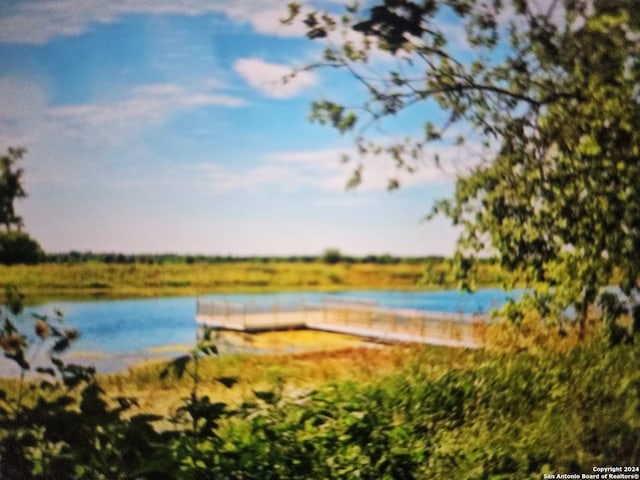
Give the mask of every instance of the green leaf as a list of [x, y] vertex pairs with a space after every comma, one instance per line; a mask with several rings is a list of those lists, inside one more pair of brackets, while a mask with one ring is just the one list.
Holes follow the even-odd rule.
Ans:
[[224, 377], [217, 377], [216, 380], [217, 381], [221, 383], [227, 388], [232, 388], [239, 381], [238, 377], [226, 377], [222, 376]]
[[425, 139], [428, 141], [440, 140], [441, 138], [441, 134], [436, 128], [434, 124], [430, 122], [426, 122], [424, 127], [425, 135]]
[[56, 353], [61, 353], [68, 349], [70, 345], [70, 342], [68, 338], [64, 337], [56, 341], [52, 347], [52, 351]]
[[214, 345], [198, 345], [197, 347], [197, 351], [202, 353], [206, 355], [216, 355], [218, 354], [218, 350], [216, 346]]
[[162, 370], [160, 374], [160, 378], [162, 379], [166, 378], [169, 374], [177, 378], [182, 378], [191, 359], [190, 355], [184, 355], [186, 356], [181, 356], [169, 362], [167, 366]]
[[275, 392], [269, 391], [254, 391], [255, 396], [266, 403], [272, 405], [277, 403], [279, 399], [279, 397]]

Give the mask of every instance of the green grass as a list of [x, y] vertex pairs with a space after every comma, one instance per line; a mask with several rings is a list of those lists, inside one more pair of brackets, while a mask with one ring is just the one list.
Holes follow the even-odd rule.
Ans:
[[[360, 338], [334, 333], [310, 331], [289, 331], [248, 334], [227, 332], [222, 334], [227, 341], [242, 342], [274, 353], [266, 355], [238, 354], [204, 358], [200, 361], [201, 393], [226, 402], [237, 403], [252, 395], [253, 390], [270, 389], [286, 386], [287, 390], [316, 389], [329, 382], [354, 382], [363, 385], [378, 381], [388, 375], [402, 375], [407, 368], [419, 370], [424, 378], [435, 379], [452, 370], [472, 370], [488, 360], [515, 358], [524, 352], [532, 358], [551, 356], [558, 357], [580, 349], [598, 350], [592, 346], [600, 340], [594, 318], [590, 323], [586, 338], [580, 340], [576, 328], [568, 327], [564, 337], [558, 337], [557, 329], [543, 326], [533, 313], [520, 328], [498, 322], [485, 331], [485, 349], [469, 349], [417, 344], [394, 343], [377, 347], [362, 346]], [[100, 376], [101, 382], [112, 395], [135, 395], [143, 399], [141, 406], [143, 411], [166, 414], [187, 395], [193, 383], [188, 378], [160, 380], [160, 372], [166, 364], [166, 360], [153, 360], [133, 367], [126, 371]], [[235, 377], [239, 379], [238, 387], [228, 390], [215, 380], [220, 377]], [[296, 353], [286, 353], [294, 346]]]
[[[200, 361], [198, 373], [201, 379], [199, 393], [235, 405], [252, 397], [254, 390], [269, 390], [282, 387], [288, 391], [314, 389], [329, 382], [353, 380], [365, 384], [385, 373], [389, 373], [401, 365], [408, 351], [406, 347], [375, 349], [363, 347], [337, 346], [336, 347], [294, 354], [254, 355], [233, 355], [205, 358]], [[166, 415], [176, 408], [189, 393], [193, 383], [187, 375], [180, 379], [170, 378], [160, 379], [160, 373], [166, 362], [158, 361], [136, 366], [127, 371], [100, 376], [100, 383], [111, 396], [135, 396], [139, 399], [140, 411]], [[221, 377], [236, 377], [240, 382], [232, 389], [228, 389], [215, 380]]]
[[[7, 284], [18, 284], [29, 303], [48, 299], [133, 298], [191, 295], [209, 293], [260, 292], [308, 290], [327, 291], [345, 289], [431, 289], [455, 286], [453, 276], [447, 264], [443, 262], [431, 266], [409, 263], [388, 264], [342, 263], [331, 265], [320, 262], [305, 263], [299, 262], [280, 262], [274, 263], [244, 262], [149, 265], [145, 264], [107, 264], [94, 262], [72, 264], [53, 264], [0, 266], [0, 287]], [[490, 267], [481, 278], [481, 284], [496, 283], [496, 267]], [[434, 277], [443, 282], [436, 284]]]

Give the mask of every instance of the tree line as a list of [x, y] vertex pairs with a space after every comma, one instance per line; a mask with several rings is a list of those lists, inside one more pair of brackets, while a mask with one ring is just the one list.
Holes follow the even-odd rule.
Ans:
[[75, 251], [56, 253], [47, 253], [42, 260], [51, 263], [87, 263], [92, 262], [110, 264], [147, 264], [152, 265], [175, 264], [196, 264], [241, 263], [322, 263], [333, 264], [337, 263], [354, 264], [364, 263], [369, 264], [432, 264], [446, 262], [447, 258], [443, 256], [406, 257], [387, 254], [378, 255], [372, 254], [357, 256], [344, 254], [334, 249], [329, 250], [319, 255], [260, 256], [212, 255], [199, 254], [195, 255], [167, 254], [130, 254], [110, 252], [104, 253], [87, 251], [83, 252]]

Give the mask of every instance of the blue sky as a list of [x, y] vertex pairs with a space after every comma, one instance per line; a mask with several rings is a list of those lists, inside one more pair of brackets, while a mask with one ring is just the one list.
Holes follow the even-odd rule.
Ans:
[[[50, 252], [74, 250], [102, 252], [155, 253], [165, 252], [246, 255], [317, 254], [332, 246], [350, 254], [389, 253], [400, 255], [452, 254], [456, 234], [446, 220], [421, 221], [435, 200], [451, 193], [455, 168], [440, 170], [427, 161], [416, 174], [402, 178], [403, 188], [390, 193], [384, 187], [394, 168], [385, 158], [366, 161], [364, 183], [355, 191], [344, 190], [353, 166], [340, 163], [340, 154], [352, 151], [353, 139], [307, 121], [310, 102], [318, 98], [353, 99], [362, 95], [348, 78], [329, 71], [306, 72], [284, 86], [279, 79], [292, 68], [314, 59], [322, 45], [306, 40], [300, 27], [285, 27], [277, 20], [286, 15], [286, 2], [273, 0], [121, 0], [4, 0], [0, 5], [0, 148], [19, 145], [29, 149], [23, 163], [28, 198], [16, 205], [29, 232]], [[392, 141], [395, 134], [418, 134], [425, 119], [438, 113], [426, 107], [415, 110], [390, 128], [382, 141]], [[440, 152], [446, 166], [465, 160], [466, 152], [450, 147]], [[315, 6], [339, 10], [340, 2], [322, 1]]]

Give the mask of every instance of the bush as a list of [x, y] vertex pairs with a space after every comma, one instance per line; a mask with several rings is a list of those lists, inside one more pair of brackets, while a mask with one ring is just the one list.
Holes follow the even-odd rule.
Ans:
[[26, 233], [17, 231], [0, 232], [0, 263], [7, 265], [22, 264], [37, 264], [45, 259], [45, 254], [38, 242], [33, 239]]
[[151, 423], [162, 418], [151, 415], [137, 415], [126, 417], [122, 414], [138, 401], [131, 397], [108, 398], [96, 380], [94, 368], [65, 362], [60, 357], [80, 335], [74, 328], [65, 328], [62, 313], [57, 311], [54, 318], [35, 313], [30, 320], [22, 311], [22, 296], [14, 286], [7, 286], [0, 310], [0, 351], [20, 369], [20, 377], [13, 382], [5, 382], [9, 389], [0, 388], [0, 477], [4, 480], [63, 480], [68, 479], [123, 480], [133, 478], [143, 480], [176, 478], [170, 473], [174, 465], [166, 447], [168, 434], [157, 431]]
[[343, 259], [342, 253], [338, 249], [334, 248], [329, 248], [323, 253], [322, 257], [322, 261], [328, 264], [335, 264], [339, 262]]
[[195, 446], [187, 437], [179, 437], [173, 448], [182, 454], [183, 478], [304, 479], [309, 478], [384, 479], [445, 479], [449, 478], [482, 479], [539, 479], [546, 473], [589, 473], [593, 465], [604, 464], [634, 465], [640, 452], [640, 373], [629, 365], [638, 365], [640, 353], [639, 345], [622, 345], [612, 349], [604, 342], [587, 348], [577, 348], [568, 353], [479, 355], [475, 361], [437, 376], [417, 357], [407, 359], [407, 367], [370, 385], [342, 382], [287, 398], [282, 391], [256, 393], [256, 401], [242, 404], [230, 423]]

